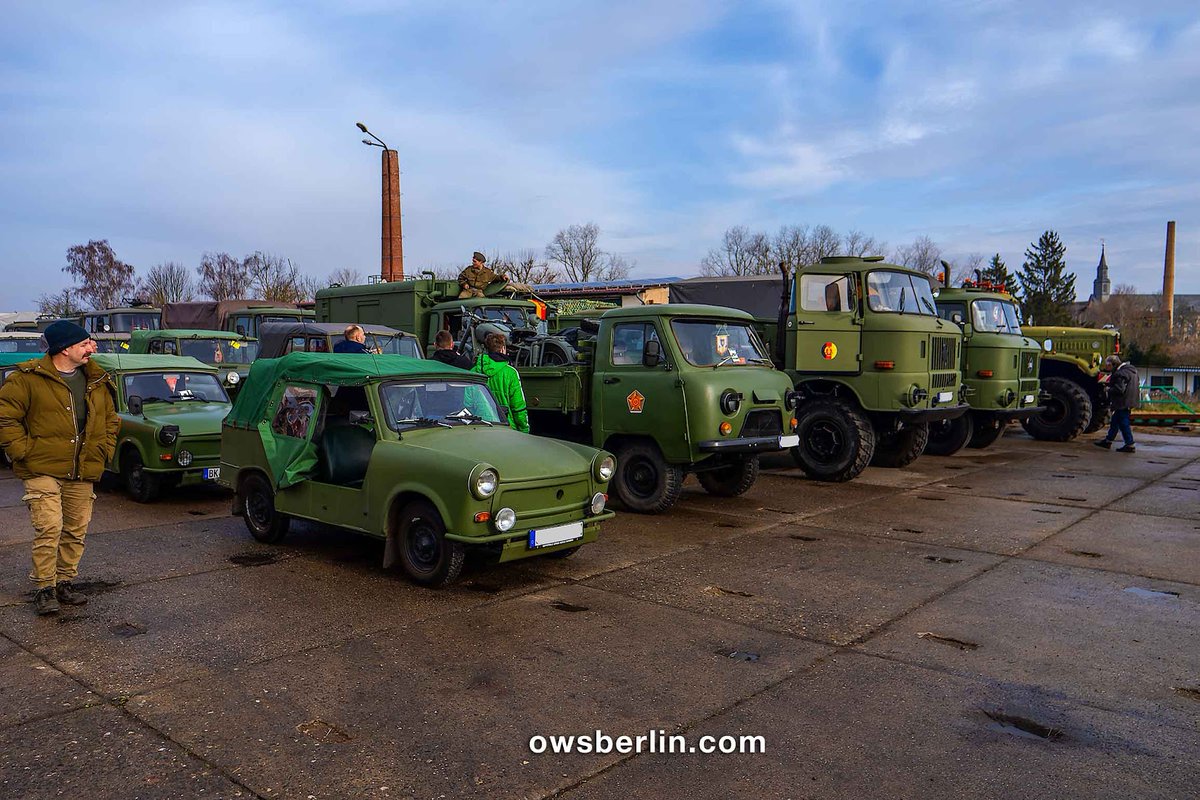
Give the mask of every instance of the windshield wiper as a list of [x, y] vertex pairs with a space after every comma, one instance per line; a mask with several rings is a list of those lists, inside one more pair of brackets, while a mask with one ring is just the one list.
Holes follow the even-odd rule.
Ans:
[[429, 426], [438, 426], [451, 428], [452, 426], [434, 418], [424, 417], [419, 418], [409, 418], [398, 420], [396, 424], [409, 424]]
[[898, 313], [902, 314], [905, 313], [906, 301], [906, 290], [902, 287], [899, 299], [899, 306]]
[[481, 422], [490, 427], [494, 425], [492, 422], [477, 415], [466, 413], [458, 413], [444, 416], [443, 419], [458, 420], [473, 422]]
[[936, 317], [937, 315], [936, 310], [927, 298], [921, 297], [921, 301], [924, 306], [929, 310], [930, 314]]

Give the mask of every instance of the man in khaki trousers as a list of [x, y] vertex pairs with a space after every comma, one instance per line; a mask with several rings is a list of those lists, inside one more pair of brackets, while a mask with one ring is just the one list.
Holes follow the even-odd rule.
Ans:
[[44, 357], [21, 363], [0, 388], [0, 445], [8, 453], [16, 476], [24, 481], [25, 497], [35, 531], [32, 578], [37, 586], [34, 602], [37, 614], [57, 614], [60, 603], [77, 606], [87, 602], [86, 596], [72, 588], [71, 582], [76, 578], [95, 497], [92, 484], [99, 479], [115, 447], [120, 422], [115, 409], [115, 389], [106, 371], [89, 360], [97, 346], [85, 329], [70, 321], [57, 321], [44, 331], [49, 350]]

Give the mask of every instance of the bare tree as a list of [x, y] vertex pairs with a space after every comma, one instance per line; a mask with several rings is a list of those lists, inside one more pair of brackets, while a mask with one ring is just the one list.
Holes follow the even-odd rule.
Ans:
[[297, 267], [288, 259], [259, 251], [257, 251], [243, 259], [243, 267], [249, 279], [251, 289], [258, 298], [274, 302], [292, 303], [303, 299], [305, 288], [301, 286], [303, 278]]
[[773, 271], [771, 242], [764, 233], [750, 231], [746, 226], [733, 226], [724, 232], [721, 247], [710, 250], [701, 261], [701, 274], [716, 276], [740, 276], [766, 274]]
[[82, 310], [75, 296], [75, 291], [70, 288], [66, 288], [57, 293], [42, 295], [36, 300], [40, 314], [58, 317], [69, 317], [78, 315]]
[[624, 259], [607, 252], [599, 246], [600, 229], [594, 222], [581, 225], [573, 225], [559, 231], [545, 249], [546, 258], [561, 265], [567, 278], [574, 282], [594, 282], [620, 279], [629, 275], [630, 265]]
[[361, 272], [352, 268], [344, 267], [333, 271], [328, 277], [327, 286], [331, 286], [337, 284], [344, 286], [349, 286], [360, 285], [365, 283]]
[[176, 302], [193, 300], [195, 296], [195, 289], [190, 271], [184, 266], [176, 262], [164, 262], [150, 268], [146, 275], [138, 281], [136, 290], [139, 297], [156, 306]]
[[90, 303], [95, 310], [113, 307], [124, 297], [132, 293], [134, 268], [118, 259], [107, 240], [91, 240], [85, 245], [76, 245], [69, 248], [66, 255], [67, 265], [62, 270], [72, 276], [79, 285], [73, 290], [80, 300]]
[[324, 279], [308, 274], [300, 274], [297, 278], [295, 297], [293, 301], [283, 301], [286, 302], [295, 302], [311, 300], [315, 300], [318, 291], [334, 284], [328, 277]]
[[243, 262], [226, 253], [213, 253], [205, 252], [197, 269], [199, 278], [197, 287], [200, 293], [218, 301], [243, 298], [247, 297], [250, 287], [250, 280]]
[[772, 270], [780, 263], [784, 263], [793, 271], [807, 265], [810, 248], [808, 226], [784, 225], [771, 240], [770, 251], [770, 265]]
[[822, 258], [839, 255], [842, 249], [842, 238], [834, 229], [827, 225], [818, 225], [812, 229], [809, 239], [809, 255], [805, 263], [810, 264], [819, 262]]
[[941, 249], [927, 236], [919, 236], [909, 245], [901, 246], [896, 249], [894, 259], [897, 264], [932, 275], [936, 272], [940, 265], [941, 257]]
[[863, 257], [861, 256], [883, 254], [887, 248], [886, 243], [879, 240], [856, 229], [852, 229], [842, 237], [841, 254], [850, 256]]
[[559, 274], [557, 270], [538, 255], [537, 251], [530, 249], [523, 249], [513, 253], [508, 253], [501, 256], [494, 256], [492, 260], [493, 268], [497, 273], [507, 275], [511, 281], [531, 286], [539, 284], [554, 283], [559, 280]]

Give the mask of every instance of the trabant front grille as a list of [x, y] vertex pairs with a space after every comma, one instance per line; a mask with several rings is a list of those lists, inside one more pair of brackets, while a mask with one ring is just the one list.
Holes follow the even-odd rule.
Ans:
[[588, 479], [583, 477], [541, 486], [522, 488], [502, 488], [498, 502], [499, 506], [506, 506], [514, 509], [517, 515], [517, 524], [514, 530], [522, 531], [545, 524], [556, 524], [565, 518], [582, 519], [584, 509], [590, 500]]
[[956, 386], [958, 382], [958, 373], [936, 373], [931, 376], [930, 387], [935, 389], [942, 388], [948, 388]]
[[780, 412], [776, 410], [759, 409], [751, 411], [747, 414], [740, 435], [742, 437], [754, 437], [777, 436], [782, 434], [782, 424]]
[[956, 349], [957, 339], [953, 337], [945, 337], [935, 336], [931, 338], [930, 370], [945, 370], [957, 368]]

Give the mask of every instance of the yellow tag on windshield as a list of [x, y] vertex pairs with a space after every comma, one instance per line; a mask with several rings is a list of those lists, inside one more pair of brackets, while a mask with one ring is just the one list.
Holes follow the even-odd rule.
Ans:
[[130, 347], [129, 343], [123, 342], [120, 345], [122, 349], [124, 349], [128, 350]]
[[235, 349], [239, 349], [241, 345], [238, 342], [234, 341], [230, 342], [231, 346], [231, 347]]

